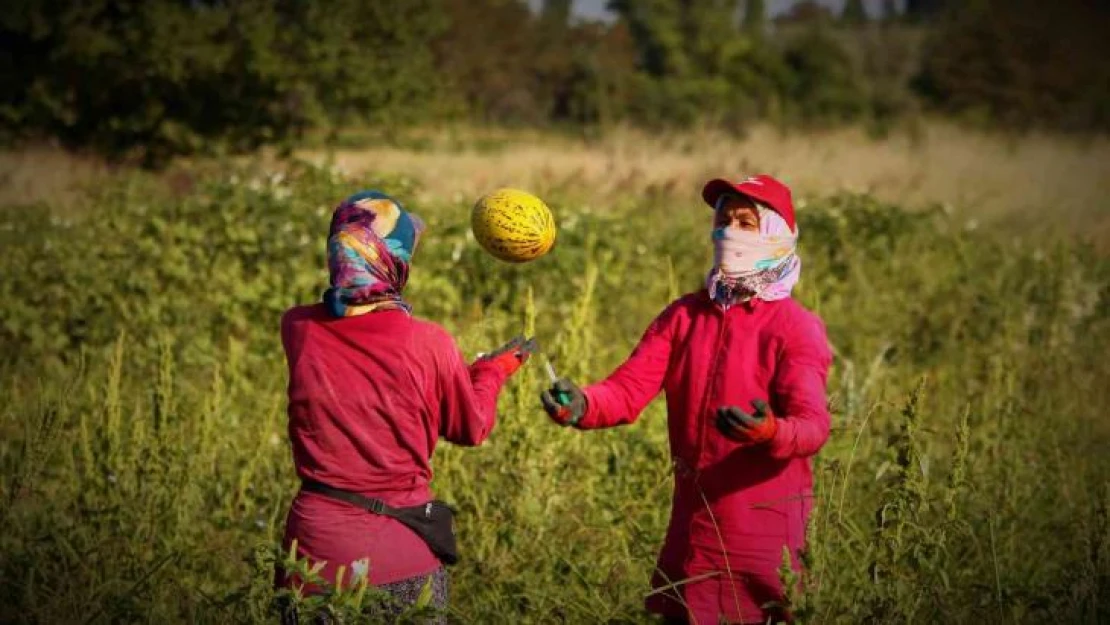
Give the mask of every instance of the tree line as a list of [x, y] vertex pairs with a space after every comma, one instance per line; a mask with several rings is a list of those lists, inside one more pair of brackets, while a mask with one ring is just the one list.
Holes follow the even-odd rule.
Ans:
[[1033, 0], [910, 0], [901, 7], [887, 0], [878, 16], [868, 15], [861, 0], [849, 0], [837, 15], [814, 1], [802, 1], [772, 21], [762, 0], [610, 0], [616, 20], [605, 23], [574, 21], [571, 0], [546, 0], [537, 12], [518, 0], [11, 0], [0, 15], [0, 80], [0, 138], [6, 142], [50, 138], [69, 146], [154, 164], [176, 154], [249, 150], [265, 144], [292, 144], [311, 132], [331, 132], [354, 125], [393, 127], [455, 118], [504, 124], [600, 126], [621, 122], [653, 127], [704, 124], [739, 127], [754, 120], [801, 126], [864, 122], [878, 125], [920, 110], [932, 110], [993, 125], [1104, 132], [1110, 125], [1106, 2], [1063, 0], [1049, 8]]

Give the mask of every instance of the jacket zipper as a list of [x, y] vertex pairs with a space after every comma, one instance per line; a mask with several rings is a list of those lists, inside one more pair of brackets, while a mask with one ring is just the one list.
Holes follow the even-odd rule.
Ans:
[[715, 378], [722, 358], [721, 351], [723, 339], [728, 319], [728, 311], [718, 309], [721, 314], [721, 320], [714, 346], [714, 353], [698, 417], [698, 441], [697, 452], [694, 459], [695, 463], [694, 470], [696, 475], [700, 470], [701, 460], [704, 454], [705, 436], [706, 429], [712, 426], [711, 422], [706, 424], [708, 404], [714, 388]]
[[[718, 308], [721, 318], [714, 346], [714, 355], [702, 400], [699, 412], [696, 416], [698, 431], [696, 453], [694, 459], [694, 466], [690, 467], [695, 487], [700, 489], [698, 483], [701, 461], [704, 452], [705, 436], [705, 430], [713, 424], [705, 422], [708, 403], [713, 390], [714, 381], [721, 357], [720, 352], [727, 320], [727, 310], [722, 310]], [[688, 570], [689, 565], [694, 553], [694, 549], [688, 545], [683, 565], [684, 570]], [[687, 532], [689, 536], [693, 536], [693, 527], [697, 512], [697, 508], [689, 515], [689, 525]]]

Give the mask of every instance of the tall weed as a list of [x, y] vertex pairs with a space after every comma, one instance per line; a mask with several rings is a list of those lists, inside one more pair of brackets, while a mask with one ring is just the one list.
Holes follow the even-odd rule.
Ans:
[[[0, 435], [0, 622], [258, 622], [272, 617], [270, 582], [285, 510], [297, 489], [284, 424], [284, 364], [276, 331], [285, 307], [316, 300], [324, 283], [323, 240], [331, 205], [359, 187], [379, 186], [405, 199], [420, 187], [409, 179], [351, 180], [330, 169], [301, 165], [280, 173], [236, 168], [201, 178], [193, 192], [174, 199], [127, 181], [92, 193], [84, 216], [60, 219], [49, 212], [4, 212], [0, 323], [2, 409]], [[813, 203], [800, 213], [805, 271], [796, 296], [825, 319], [837, 358], [829, 382], [835, 429], [816, 461], [817, 490], [804, 578], [788, 579], [793, 612], [803, 622], [1100, 622], [1110, 617], [1110, 540], [1104, 347], [1110, 337], [1110, 267], [1103, 256], [1072, 242], [1023, 242], [968, 228], [941, 209], [910, 214], [866, 195], [838, 195]], [[473, 450], [442, 446], [434, 457], [436, 493], [458, 505], [463, 562], [452, 570], [452, 616], [464, 622], [646, 622], [642, 602], [670, 509], [670, 467], [663, 402], [654, 402], [635, 426], [585, 435], [551, 426], [538, 408], [537, 394], [545, 379], [533, 362], [509, 382], [501, 400], [498, 424], [488, 444]], [[419, 315], [444, 323], [470, 356], [522, 331], [535, 332], [560, 373], [584, 382], [602, 377], [626, 356], [647, 324], [676, 294], [699, 287], [708, 259], [705, 211], [674, 211], [675, 197], [662, 192], [602, 213], [554, 194], [560, 230], [554, 253], [525, 267], [499, 264], [480, 251], [469, 234], [467, 204], [450, 198], [410, 206], [430, 223], [407, 292]], [[373, 589], [345, 588], [306, 606], [352, 620], [374, 608]]]

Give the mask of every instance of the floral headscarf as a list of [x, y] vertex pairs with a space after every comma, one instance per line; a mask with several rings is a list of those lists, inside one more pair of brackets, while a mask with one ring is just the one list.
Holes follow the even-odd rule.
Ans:
[[[800, 276], [801, 261], [796, 252], [797, 234], [777, 212], [758, 203], [759, 233], [750, 233], [731, 227], [713, 229], [714, 265], [707, 277], [707, 288], [711, 297], [724, 307], [753, 298], [770, 301], [788, 298]], [[724, 196], [718, 199], [718, 209]]]
[[425, 224], [416, 216], [404, 210], [401, 204], [386, 194], [375, 190], [366, 190], [348, 197], [334, 211], [330, 227], [327, 247], [330, 287], [323, 293], [323, 301], [331, 314], [337, 317], [347, 317], [385, 309], [411, 310], [409, 304], [402, 299], [402, 292], [408, 280], [410, 263]]

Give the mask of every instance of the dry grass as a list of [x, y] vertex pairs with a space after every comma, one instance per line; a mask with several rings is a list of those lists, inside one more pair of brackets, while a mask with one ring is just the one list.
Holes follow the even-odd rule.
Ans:
[[[1060, 137], [1035, 135], [1016, 140], [963, 130], [947, 124], [932, 123], [882, 140], [871, 139], [860, 128], [784, 135], [768, 127], [755, 128], [742, 140], [711, 132], [656, 135], [619, 128], [600, 139], [588, 140], [531, 132], [424, 129], [415, 148], [386, 144], [338, 150], [304, 149], [299, 155], [315, 161], [329, 160], [352, 173], [375, 171], [405, 174], [423, 181], [426, 194], [465, 201], [498, 186], [516, 186], [543, 194], [556, 189], [601, 207], [624, 196], [654, 191], [672, 192], [695, 201], [702, 181], [713, 176], [740, 176], [762, 171], [778, 175], [792, 185], [800, 198], [846, 189], [872, 192], [880, 198], [913, 207], [940, 201], [973, 213], [972, 219], [1015, 221], [1025, 228], [1041, 210], [1051, 212], [1053, 222], [1106, 242], [1110, 239], [1110, 141], [1098, 138], [1085, 143]], [[0, 205], [41, 201], [63, 202], [72, 199], [74, 187], [111, 174], [110, 168], [90, 158], [69, 156], [49, 147], [0, 154]]]
[[113, 169], [98, 159], [70, 154], [56, 148], [45, 146], [36, 146], [20, 150], [0, 152], [0, 206], [45, 202], [54, 203], [77, 202], [79, 186], [94, 183], [99, 179], [112, 175]]
[[441, 196], [475, 197], [496, 186], [507, 185], [533, 189], [541, 194], [555, 186], [571, 192], [579, 188], [598, 204], [651, 188], [668, 188], [694, 201], [703, 181], [712, 176], [742, 176], [757, 172], [771, 172], [789, 182], [801, 198], [845, 189], [874, 192], [878, 197], [914, 207], [936, 202], [974, 210], [975, 218], [1022, 218], [1045, 209], [1089, 233], [1093, 224], [1104, 237], [1110, 233], [1110, 141], [1101, 139], [1085, 143], [1048, 135], [1012, 140], [934, 123], [919, 130], [876, 141], [858, 129], [784, 135], [770, 128], [756, 128], [742, 140], [708, 132], [653, 136], [630, 130], [617, 131], [598, 141], [577, 141], [565, 138], [531, 136], [509, 141], [497, 150], [481, 149], [460, 150], [408, 149], [387, 146], [330, 152], [310, 151], [304, 155], [319, 160], [330, 158], [348, 172], [383, 170], [407, 174], [426, 182], [427, 192]]

